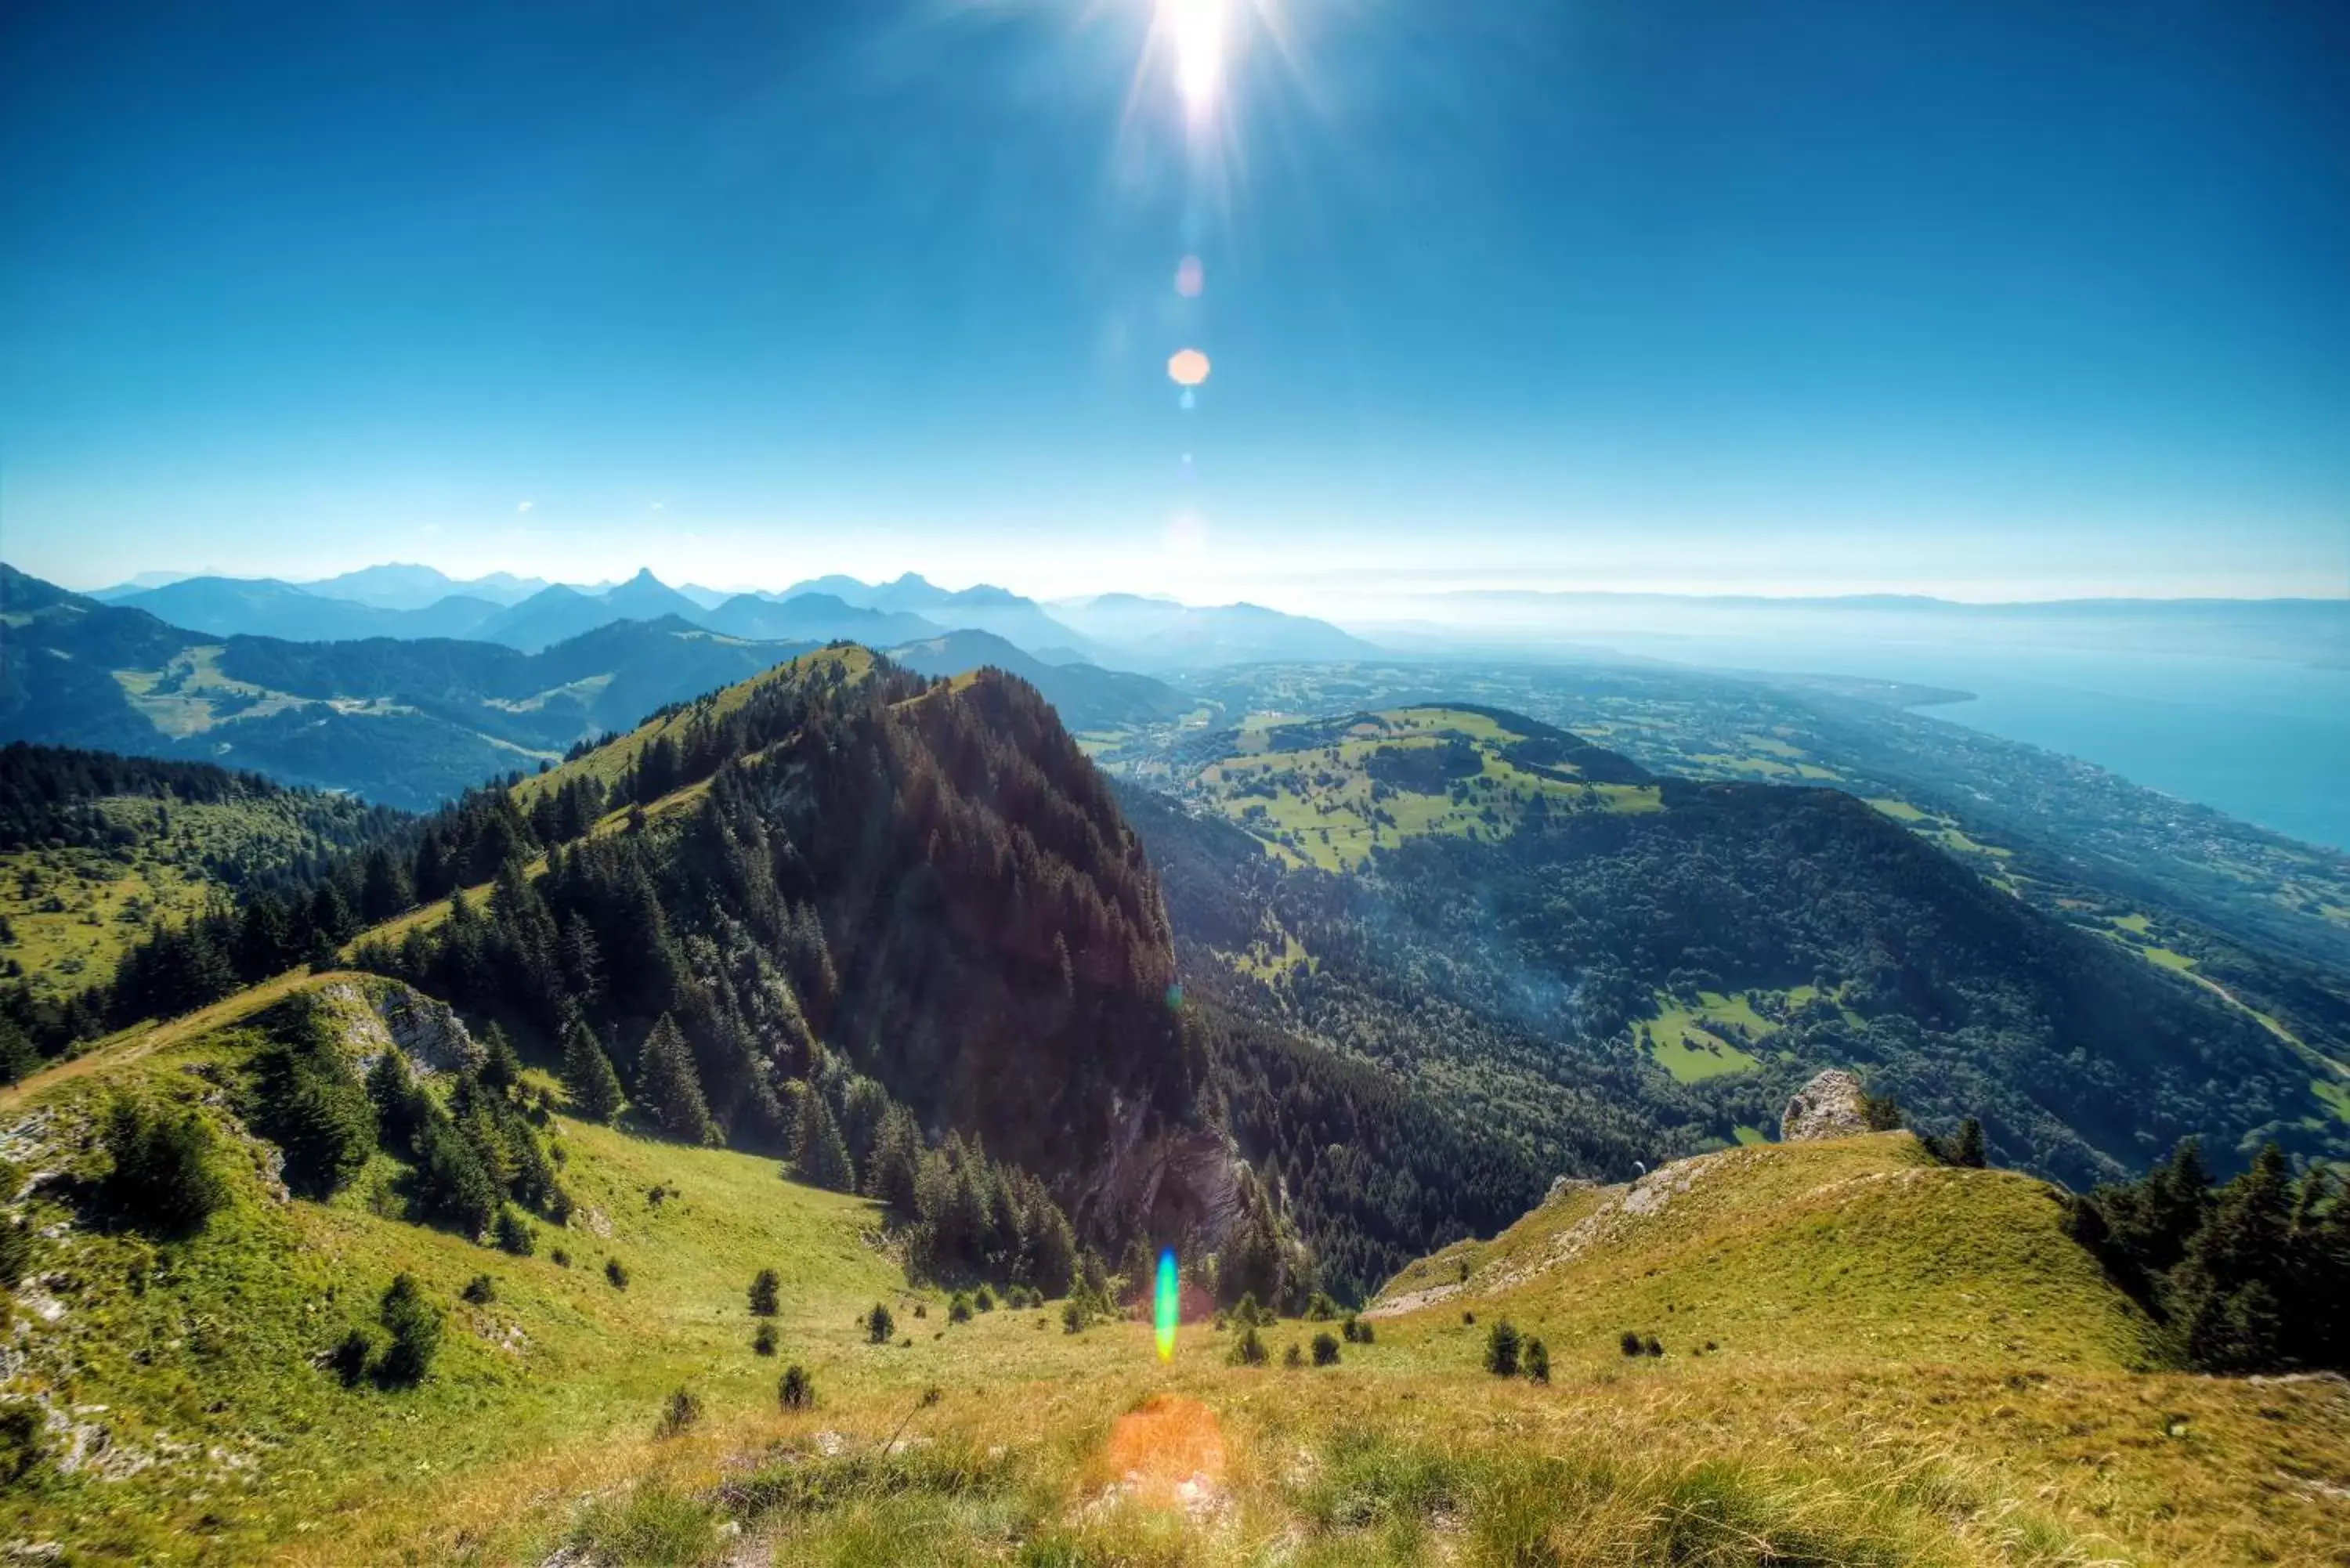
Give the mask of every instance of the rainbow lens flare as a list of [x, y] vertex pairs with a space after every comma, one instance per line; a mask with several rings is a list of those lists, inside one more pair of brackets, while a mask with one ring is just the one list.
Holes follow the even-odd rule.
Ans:
[[1171, 1247], [1160, 1251], [1158, 1263], [1155, 1296], [1155, 1332], [1158, 1353], [1162, 1363], [1171, 1363], [1180, 1317], [1180, 1283], [1175, 1251]]

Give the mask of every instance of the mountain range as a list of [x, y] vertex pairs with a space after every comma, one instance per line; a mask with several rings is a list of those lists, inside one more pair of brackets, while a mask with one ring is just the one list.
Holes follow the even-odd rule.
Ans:
[[[1074, 662], [1052, 666], [986, 631], [945, 632], [914, 614], [860, 607], [813, 592], [780, 601], [740, 595], [706, 612], [646, 573], [594, 597], [556, 585], [497, 613], [528, 647], [486, 640], [385, 636], [314, 641], [171, 625], [130, 599], [106, 605], [0, 566], [0, 737], [248, 767], [286, 783], [349, 791], [385, 804], [422, 810], [488, 778], [552, 763], [577, 743], [631, 726], [649, 712], [768, 668], [816, 643], [847, 640], [905, 649], [909, 667], [943, 677], [993, 664], [1028, 678], [1087, 729], [1170, 717], [1186, 703], [1152, 677]], [[234, 604], [263, 597], [302, 606], [303, 615], [430, 616], [437, 611], [356, 610], [275, 584], [268, 592], [217, 579], [177, 586]]]
[[1351, 658], [1377, 650], [1326, 622], [1243, 604], [1202, 607], [1125, 594], [1047, 606], [993, 585], [949, 591], [913, 573], [877, 585], [837, 575], [806, 580], [775, 592], [733, 592], [665, 584], [648, 569], [619, 584], [577, 587], [501, 574], [470, 580], [452, 579], [430, 567], [392, 563], [309, 583], [196, 575], [163, 582], [138, 579], [84, 597], [116, 607], [144, 610], [168, 624], [215, 637], [258, 636], [301, 641], [444, 638], [488, 641], [532, 653], [616, 620], [675, 617], [708, 629], [755, 640], [857, 640], [882, 648], [964, 629], [988, 632], [1049, 663], [1085, 661], [1135, 670], [1161, 671], [1261, 660]]

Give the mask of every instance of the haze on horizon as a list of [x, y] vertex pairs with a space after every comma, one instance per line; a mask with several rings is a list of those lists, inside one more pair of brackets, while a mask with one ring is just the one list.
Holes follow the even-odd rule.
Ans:
[[[120, 5], [12, 15], [0, 125], [0, 556], [82, 588], [161, 568], [303, 580], [388, 560], [587, 582], [650, 567], [668, 582], [773, 588], [825, 573], [996, 583], [1044, 598], [1118, 589], [1328, 612], [1447, 587], [1935, 596], [1960, 600], [2350, 594], [2350, 112], [2334, 88], [2350, 38], [2339, 8], [2073, 7], [1371, 6], [1330, 0], [1055, 0], [1014, 6], [826, 5], [689, 16], [629, 0], [554, 29], [538, 11], [428, 4], [377, 14]], [[1180, 348], [1213, 364], [1195, 389], [1169, 379]]]

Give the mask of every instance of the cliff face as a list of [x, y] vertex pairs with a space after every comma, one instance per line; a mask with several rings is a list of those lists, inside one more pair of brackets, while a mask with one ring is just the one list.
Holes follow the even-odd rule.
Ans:
[[1192, 1239], [1210, 1249], [1221, 1248], [1243, 1215], [1239, 1155], [1226, 1132], [1214, 1127], [1153, 1127], [1149, 1105], [1139, 1102], [1115, 1108], [1097, 1158], [1076, 1182], [1076, 1202], [1071, 1217], [1082, 1229], [1097, 1233], [1140, 1233], [1163, 1241]]

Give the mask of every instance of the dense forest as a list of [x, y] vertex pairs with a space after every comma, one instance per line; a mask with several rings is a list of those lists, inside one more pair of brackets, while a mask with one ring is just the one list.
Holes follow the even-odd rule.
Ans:
[[303, 962], [321, 968], [366, 929], [445, 897], [445, 916], [359, 945], [357, 962], [407, 981], [509, 1033], [527, 1054], [565, 1062], [581, 1094], [606, 1101], [605, 1075], [663, 1133], [785, 1154], [823, 1184], [869, 1189], [922, 1225], [939, 1265], [1022, 1280], [1056, 1269], [1075, 1243], [1061, 1205], [1106, 1249], [1131, 1229], [1123, 1196], [1087, 1185], [1122, 1125], [1144, 1139], [1199, 1126], [1204, 1057], [1199, 1030], [1173, 1005], [1173, 959], [1155, 878], [1107, 788], [1032, 689], [1004, 678], [939, 684], [873, 659], [840, 655], [658, 713], [639, 737], [577, 752], [579, 765], [472, 793], [421, 824], [395, 824], [291, 898], [263, 888], [182, 925], [157, 926], [78, 1015], [38, 1021], [52, 1049], [71, 1031], [182, 1012]]
[[[2114, 947], [2035, 914], [1852, 798], [1835, 791], [1667, 781], [1659, 814], [1537, 814], [1503, 844], [1432, 834], [1382, 849], [1361, 873], [1342, 877], [1278, 865], [1239, 831], [1131, 794], [1128, 804], [1159, 862], [1191, 974], [1278, 929], [1311, 961], [1240, 987], [1267, 1016], [1350, 1055], [1381, 1064], [1546, 1169], [1615, 1178], [1749, 1126], [1771, 1127], [1788, 1090], [1821, 1065], [1856, 1066], [1934, 1129], [1979, 1115], [1998, 1159], [2084, 1186], [2140, 1169], [2181, 1137], [2200, 1133], [2241, 1161], [2265, 1138], [2306, 1156], [2338, 1154], [2338, 1125], [2312, 1096], [2307, 1066], [2259, 1024]], [[1648, 1062], [1638, 1033], [1663, 1006], [1703, 993], [1752, 995], [1774, 1014], [1752, 1070], [1678, 1084]]]
[[2312, 1167], [2296, 1179], [2275, 1145], [2265, 1146], [2245, 1171], [2216, 1186], [2194, 1140], [2189, 1140], [2137, 1182], [2106, 1185], [2071, 1201], [2071, 1232], [2102, 1261], [2110, 1275], [2158, 1318], [2171, 1355], [2182, 1365], [2218, 1374], [2290, 1368], [2350, 1369], [2350, 1207], [2341, 1178], [2323, 1165]]

